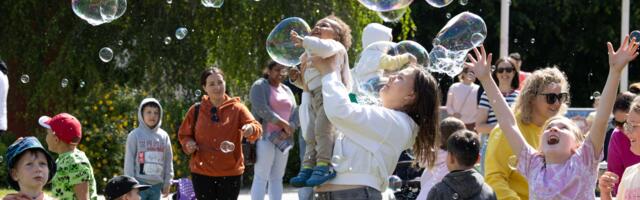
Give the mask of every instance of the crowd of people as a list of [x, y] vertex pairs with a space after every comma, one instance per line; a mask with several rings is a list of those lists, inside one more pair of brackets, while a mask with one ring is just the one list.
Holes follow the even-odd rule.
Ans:
[[[617, 50], [608, 42], [609, 73], [594, 113], [588, 120], [586, 131], [564, 115], [570, 101], [569, 82], [559, 67], [548, 67], [529, 72], [522, 71], [522, 58], [517, 52], [492, 63], [492, 56], [482, 46], [474, 49], [468, 56], [458, 82], [449, 87], [445, 105], [448, 118], [440, 119], [440, 96], [437, 80], [418, 63], [412, 54], [391, 55], [373, 50], [362, 54], [373, 58], [375, 62], [359, 63], [351, 70], [347, 52], [351, 45], [351, 28], [338, 17], [331, 15], [317, 21], [309, 36], [302, 37], [292, 31], [291, 38], [295, 45], [305, 49], [300, 68], [289, 68], [273, 61], [267, 64], [263, 75], [251, 85], [250, 96], [251, 110], [237, 97], [231, 97], [226, 92], [225, 73], [218, 67], [207, 68], [201, 74], [199, 83], [205, 93], [200, 101], [189, 108], [177, 133], [182, 152], [189, 156], [190, 179], [197, 199], [238, 199], [241, 177], [245, 172], [245, 152], [240, 148], [229, 151], [224, 143], [240, 144], [245, 140], [256, 145], [257, 155], [251, 192], [252, 199], [282, 199], [285, 169], [296, 131], [300, 132], [301, 169], [288, 183], [299, 188], [299, 199], [381, 199], [402, 152], [410, 148], [418, 167], [423, 167], [419, 199], [594, 199], [597, 187], [602, 199], [633, 199], [640, 194], [640, 98], [636, 98], [640, 84], [633, 84], [629, 92], [616, 95], [622, 69], [638, 55], [635, 39], [626, 38]], [[34, 199], [98, 199], [98, 193], [92, 167], [85, 153], [77, 148], [82, 139], [82, 130], [79, 120], [66, 112], [51, 117], [43, 116], [37, 122], [47, 130], [47, 149], [34, 137], [19, 138], [6, 151], [8, 182], [17, 192], [3, 198], [9, 200]], [[174, 155], [168, 133], [162, 129], [163, 108], [159, 100], [146, 97], [137, 108], [139, 126], [130, 132], [126, 142], [123, 175], [110, 179], [104, 191], [105, 199], [158, 199], [169, 194], [174, 176], [172, 159]], [[377, 81], [381, 105], [362, 105], [349, 96], [354, 86], [352, 77]], [[364, 45], [380, 41], [392, 41], [391, 29], [379, 24], [371, 24], [364, 29], [362, 41]], [[607, 172], [599, 176], [597, 170], [603, 158], [608, 164]], [[52, 186], [51, 197], [42, 191], [49, 182]], [[378, 77], [393, 71], [384, 81]], [[59, 154], [55, 161], [49, 152]]]

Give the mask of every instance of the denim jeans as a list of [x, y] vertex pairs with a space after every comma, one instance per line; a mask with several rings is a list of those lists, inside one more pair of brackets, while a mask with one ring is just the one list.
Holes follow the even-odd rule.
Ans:
[[261, 138], [257, 142], [256, 146], [257, 160], [254, 166], [254, 177], [251, 189], [251, 196], [252, 200], [263, 200], [268, 186], [269, 200], [279, 200], [282, 198], [283, 188], [283, 179], [288, 157], [289, 156], [288, 152], [284, 153], [277, 148], [273, 143], [265, 138]]
[[[160, 200], [161, 196], [162, 186], [163, 188], [163, 183], [158, 183], [147, 189], [139, 192], [140, 198], [142, 200]], [[140, 182], [139, 180], [140, 184], [147, 185], [149, 185], [141, 181]]]
[[382, 196], [381, 192], [371, 187], [361, 187], [363, 188], [358, 188], [345, 190], [325, 192], [319, 192], [318, 195], [317, 200], [381, 200]]

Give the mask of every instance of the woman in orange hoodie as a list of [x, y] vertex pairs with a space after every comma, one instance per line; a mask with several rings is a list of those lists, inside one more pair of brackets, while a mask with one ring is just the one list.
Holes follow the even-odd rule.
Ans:
[[[189, 163], [193, 184], [197, 199], [237, 199], [239, 193], [241, 176], [244, 172], [244, 157], [240, 145], [243, 136], [253, 142], [261, 135], [262, 131], [261, 125], [255, 120], [251, 113], [238, 97], [232, 98], [225, 94], [225, 87], [224, 74], [218, 67], [211, 67], [201, 73], [200, 83], [206, 93], [198, 106], [193, 105], [186, 114], [178, 133], [180, 142], [183, 150], [187, 155], [192, 155]], [[198, 108], [198, 118], [194, 117], [196, 107]], [[228, 148], [229, 142], [234, 144], [235, 148]]]

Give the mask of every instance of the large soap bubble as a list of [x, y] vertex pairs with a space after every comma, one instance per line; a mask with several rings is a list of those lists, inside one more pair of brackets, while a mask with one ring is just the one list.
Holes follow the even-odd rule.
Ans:
[[451, 77], [454, 77], [462, 71], [465, 57], [469, 50], [482, 44], [487, 34], [486, 25], [481, 17], [469, 12], [463, 12], [452, 18], [439, 32], [433, 42], [433, 48], [430, 57], [432, 62], [430, 69], [433, 72], [437, 72], [444, 73]]
[[300, 57], [304, 52], [304, 48], [300, 47], [295, 47], [293, 42], [290, 38], [290, 34], [292, 30], [296, 32], [301, 36], [309, 35], [310, 29], [309, 25], [302, 19], [297, 17], [292, 17], [283, 20], [271, 31], [266, 41], [266, 48], [269, 55], [273, 60], [283, 65], [288, 66], [294, 66], [300, 64]]
[[72, 0], [72, 8], [75, 14], [82, 19], [86, 21], [93, 26], [97, 26], [104, 23], [108, 23], [120, 17], [124, 14], [126, 10], [127, 4], [126, 0]]
[[353, 90], [356, 95], [358, 103], [369, 105], [380, 105], [379, 96], [379, 91], [386, 82], [388, 75], [406, 68], [408, 62], [401, 63], [396, 56], [400, 56], [406, 53], [413, 55], [416, 59], [417, 64], [428, 68], [430, 64], [429, 54], [423, 46], [413, 41], [404, 41], [396, 43], [385, 41], [382, 41], [373, 43], [365, 48], [356, 61], [356, 65], [352, 71], [353, 76]]
[[377, 12], [378, 16], [386, 22], [398, 22], [406, 12], [408, 8], [405, 8], [401, 9], [383, 12]]
[[[428, 4], [432, 6], [437, 8], [441, 8], [446, 6], [452, 3], [455, 0], [426, 0]], [[463, 4], [466, 5], [466, 4], [467, 3]]]
[[224, 3], [224, 0], [201, 0], [201, 4], [206, 7], [217, 8], [221, 8]]
[[486, 37], [487, 33], [486, 25], [483, 19], [477, 15], [469, 12], [464, 12], [457, 15], [447, 22], [447, 23], [439, 32], [434, 40], [434, 45], [441, 45], [449, 50], [457, 51], [462, 50], [469, 50], [480, 45]]
[[401, 9], [408, 7], [413, 1], [414, 0], [358, 0], [360, 3], [369, 9], [375, 11], [379, 12], [383, 12]]

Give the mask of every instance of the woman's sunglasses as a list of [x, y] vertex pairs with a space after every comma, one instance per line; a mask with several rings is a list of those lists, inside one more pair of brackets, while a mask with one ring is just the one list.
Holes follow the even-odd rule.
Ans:
[[546, 102], [549, 104], [553, 104], [557, 102], [555, 101], [559, 101], [561, 103], [565, 103], [568, 99], [568, 93], [557, 93], [559, 94], [551, 93], [547, 93], [545, 94], [538, 94], [544, 96], [545, 96]]
[[510, 67], [508, 68], [497, 68], [496, 71], [498, 73], [504, 73], [504, 72], [508, 73], [512, 73], [514, 70], [514, 68]]

